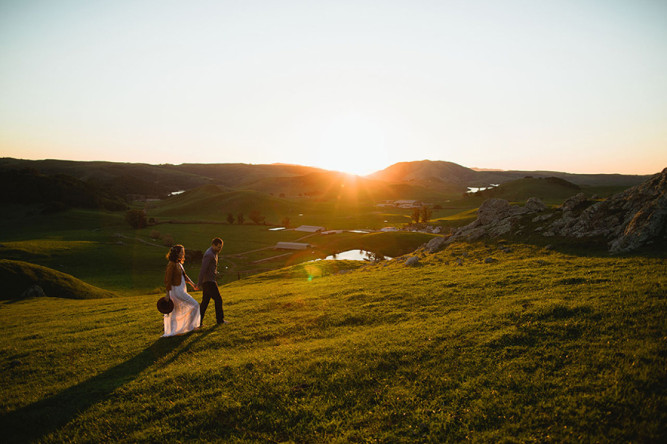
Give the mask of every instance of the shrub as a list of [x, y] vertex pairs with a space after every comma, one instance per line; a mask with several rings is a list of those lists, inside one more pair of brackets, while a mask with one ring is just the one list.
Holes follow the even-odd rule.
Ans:
[[161, 238], [162, 236], [160, 232], [156, 230], [152, 230], [150, 234], [150, 237], [155, 240], [157, 240]]
[[259, 211], [255, 210], [252, 210], [249, 215], [249, 217], [254, 223], [259, 225], [265, 221], [265, 216], [262, 216]]
[[164, 235], [162, 239], [165, 246], [170, 247], [174, 245], [175, 243], [173, 238], [171, 235], [167, 234], [168, 235]]
[[126, 214], [125, 219], [128, 224], [134, 228], [137, 229], [143, 228], [147, 226], [147, 221], [146, 216], [143, 210], [133, 209], [127, 211]]

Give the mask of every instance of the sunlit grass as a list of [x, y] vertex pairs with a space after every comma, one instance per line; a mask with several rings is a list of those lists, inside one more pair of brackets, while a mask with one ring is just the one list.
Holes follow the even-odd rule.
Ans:
[[[424, 256], [419, 267], [410, 268], [397, 261], [368, 265], [322, 262], [278, 270], [221, 287], [229, 324], [214, 328], [212, 312], [207, 314], [205, 330], [172, 339], [159, 339], [162, 327], [153, 295], [92, 301], [30, 300], [0, 304], [3, 335], [0, 339], [0, 398], [2, 431], [7, 442], [37, 439], [46, 442], [77, 441], [135, 441], [326, 442], [373, 441], [391, 442], [524, 441], [583, 442], [662, 441], [667, 414], [667, 354], [665, 314], [667, 290], [667, 263], [664, 258], [576, 256], [513, 243], [509, 253], [492, 244], [456, 244], [438, 254]], [[499, 262], [484, 263], [491, 256]]]

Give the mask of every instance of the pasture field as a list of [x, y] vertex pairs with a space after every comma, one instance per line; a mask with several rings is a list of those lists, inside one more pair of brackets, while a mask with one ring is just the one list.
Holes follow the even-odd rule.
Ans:
[[[418, 267], [406, 267], [401, 260], [368, 264], [322, 261], [262, 273], [221, 287], [228, 324], [215, 327], [209, 311], [203, 329], [180, 337], [161, 339], [162, 320], [155, 308], [156, 295], [87, 300], [44, 298], [0, 302], [0, 370], [0, 423], [4, 442], [441, 442], [662, 442], [667, 436], [667, 258], [663, 257], [575, 255], [516, 243], [503, 251], [494, 243], [455, 244], [438, 253], [423, 256]], [[484, 263], [491, 256], [498, 262]]]
[[[0, 254], [1, 258], [30, 262], [69, 274], [90, 284], [120, 294], [161, 293], [167, 248], [164, 244], [167, 237], [191, 250], [206, 251], [213, 237], [222, 237], [225, 243], [221, 258], [221, 283], [226, 283], [251, 274], [321, 257], [339, 249], [382, 249], [394, 254], [382, 253], [393, 256], [412, 251], [427, 240], [428, 235], [410, 235], [399, 242], [366, 242], [361, 235], [337, 235], [332, 239], [319, 239], [307, 238], [302, 241], [312, 243], [324, 250], [308, 256], [298, 253], [262, 263], [254, 263], [259, 260], [288, 253], [270, 249], [240, 257], [239, 254], [271, 247], [281, 241], [298, 241], [310, 234], [291, 230], [270, 231], [268, 226], [247, 224], [207, 223], [193, 219], [180, 221], [188, 223], [163, 223], [135, 230], [124, 221], [124, 212], [73, 210], [47, 215], [40, 214], [37, 208], [18, 207], [7, 211], [10, 216], [0, 221]], [[200, 263], [186, 263], [186, 271], [194, 280], [198, 276]], [[391, 215], [377, 213], [373, 217], [385, 218]], [[370, 220], [362, 214], [359, 220], [364, 223]], [[399, 214], [392, 214], [398, 218], [409, 217]], [[333, 207], [324, 205], [329, 211]], [[318, 222], [311, 218], [309, 223]], [[351, 227], [357, 226], [348, 221]]]

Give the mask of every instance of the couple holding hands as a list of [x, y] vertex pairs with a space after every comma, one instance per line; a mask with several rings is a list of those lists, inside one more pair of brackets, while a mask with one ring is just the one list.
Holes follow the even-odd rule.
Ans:
[[[185, 260], [185, 248], [181, 245], [172, 246], [167, 256], [168, 262], [165, 276], [166, 296], [159, 301], [158, 307], [164, 314], [164, 337], [179, 335], [200, 328], [210, 300], [214, 300], [217, 324], [225, 323], [221, 297], [216, 281], [218, 260], [218, 256], [224, 244], [221, 238], [214, 238], [211, 246], [204, 254], [197, 284], [188, 277], [183, 267]], [[188, 294], [186, 284], [190, 284], [194, 290], [203, 290], [203, 295], [201, 305]], [[170, 309], [173, 302], [173, 308], [168, 314], [159, 304], [167, 304]]]

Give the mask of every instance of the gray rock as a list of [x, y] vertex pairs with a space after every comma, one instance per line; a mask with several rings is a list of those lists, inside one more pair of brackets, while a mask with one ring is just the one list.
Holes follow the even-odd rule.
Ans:
[[541, 222], [549, 219], [553, 217], [554, 215], [553, 213], [549, 213], [549, 214], [540, 215], [536, 216], [532, 219], [532, 222]]
[[531, 212], [540, 212], [546, 210], [546, 206], [539, 198], [531, 197], [526, 201], [525, 208]]
[[573, 212], [582, 209], [588, 202], [588, 201], [584, 193], [578, 193], [578, 194], [569, 198], [562, 204], [561, 209], [565, 212]]
[[437, 252], [445, 246], [445, 238], [443, 237], [437, 236], [439, 237], [435, 237], [425, 244], [425, 249], [431, 253]]
[[415, 266], [419, 264], [419, 257], [415, 256], [411, 256], [413, 257], [409, 257], [405, 262], [405, 265], [408, 266]]
[[458, 266], [462, 266], [463, 265], [463, 261], [460, 257], [456, 259], [456, 263]]
[[492, 257], [488, 257], [484, 259], [484, 263], [488, 263], [486, 264], [498, 262], [498, 260]]
[[491, 198], [483, 202], [478, 211], [478, 220], [481, 225], [488, 225], [497, 221], [511, 214], [511, 207], [508, 201], [504, 199]]

